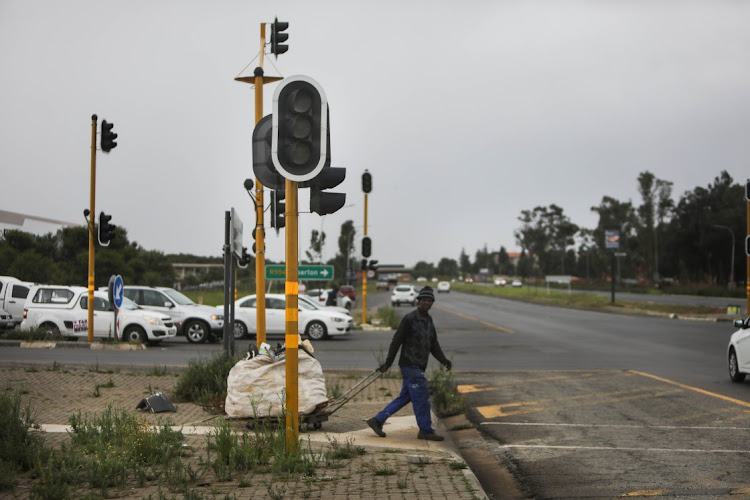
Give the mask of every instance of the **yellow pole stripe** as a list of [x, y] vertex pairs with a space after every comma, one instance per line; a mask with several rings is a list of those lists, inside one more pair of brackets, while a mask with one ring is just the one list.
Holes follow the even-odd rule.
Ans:
[[695, 387], [683, 384], [650, 374], [633, 370], [628, 370], [628, 372], [650, 378], [670, 384], [686, 389], [698, 392], [702, 394], [714, 397], [746, 407], [750, 407], [750, 403], [708, 391]]
[[296, 309], [291, 309], [287, 308], [286, 311], [286, 321], [288, 322], [292, 321], [294, 322], [298, 322], [298, 310]]
[[285, 293], [288, 295], [299, 295], [299, 285], [297, 281], [286, 281], [285, 284]]
[[298, 335], [289, 335], [285, 337], [285, 345], [286, 349], [298, 349], [298, 345], [299, 337]]

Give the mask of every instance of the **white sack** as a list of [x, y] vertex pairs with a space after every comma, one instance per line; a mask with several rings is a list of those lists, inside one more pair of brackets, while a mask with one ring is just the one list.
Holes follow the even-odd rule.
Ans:
[[[248, 360], [239, 361], [230, 371], [227, 382], [227, 395], [225, 403], [225, 411], [229, 417], [259, 417], [270, 416], [279, 417], [283, 416], [282, 408], [285, 404], [286, 372], [285, 360], [276, 361], [265, 355], [260, 355]], [[328, 401], [322, 367], [318, 361], [300, 349], [298, 353], [298, 409], [301, 414], [310, 414], [319, 404]]]

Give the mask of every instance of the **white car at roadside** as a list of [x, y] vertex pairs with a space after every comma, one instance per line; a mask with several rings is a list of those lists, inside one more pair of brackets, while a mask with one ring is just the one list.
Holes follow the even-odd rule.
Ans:
[[416, 307], [417, 300], [416, 299], [418, 292], [414, 286], [410, 285], [398, 285], [393, 288], [391, 296], [391, 303], [393, 307], [399, 306], [400, 304], [405, 303]]
[[[351, 316], [339, 312], [322, 309], [317, 309], [303, 300], [298, 300], [298, 333], [313, 340], [321, 340], [333, 336], [347, 335], [351, 332], [353, 321]], [[237, 340], [250, 335], [254, 336], [257, 332], [257, 322], [256, 295], [251, 295], [238, 299], [235, 303], [235, 316], [234, 335]], [[265, 294], [266, 304], [266, 335], [271, 336], [285, 335], [286, 327], [286, 299], [284, 294]]]
[[[27, 330], [36, 328], [49, 330], [55, 337], [75, 339], [88, 337], [88, 289], [84, 287], [77, 287], [46, 285], [35, 285], [31, 289], [24, 305], [23, 318], [20, 329]], [[173, 338], [176, 334], [176, 328], [171, 318], [166, 315], [142, 309], [124, 297], [123, 307], [118, 312], [117, 325], [115, 325], [114, 310], [105, 293], [101, 291], [94, 291], [94, 338], [114, 338], [116, 334], [124, 340], [138, 340], [145, 342], [157, 343], [166, 338]]]
[[438, 283], [437, 288], [437, 292], [440, 293], [450, 293], [450, 291], [451, 287], [449, 282], [445, 281], [442, 281]]

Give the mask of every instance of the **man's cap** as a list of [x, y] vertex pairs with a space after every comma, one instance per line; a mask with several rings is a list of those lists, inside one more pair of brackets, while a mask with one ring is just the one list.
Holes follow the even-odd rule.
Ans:
[[425, 286], [420, 290], [418, 295], [417, 297], [417, 301], [418, 301], [423, 298], [431, 299], [434, 303], [435, 299], [434, 292], [433, 293], [433, 288], [429, 286]]

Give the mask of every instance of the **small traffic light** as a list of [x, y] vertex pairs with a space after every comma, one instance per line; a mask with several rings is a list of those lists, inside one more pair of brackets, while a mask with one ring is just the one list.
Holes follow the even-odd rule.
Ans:
[[371, 271], [377, 271], [378, 267], [378, 260], [370, 260], [368, 269]]
[[332, 188], [340, 184], [344, 181], [346, 174], [346, 168], [329, 167], [322, 170], [319, 175], [310, 181], [310, 211], [322, 215], [327, 215], [335, 212], [342, 208], [346, 201], [346, 194], [325, 192], [326, 189]]
[[368, 260], [366, 259], [362, 259], [361, 261], [361, 265], [360, 270], [364, 272], [367, 270], [368, 266]]
[[272, 121], [273, 117], [269, 114], [261, 119], [256, 125], [253, 132], [252, 139], [253, 170], [256, 177], [264, 186], [273, 189], [284, 189], [285, 185], [285, 178], [279, 174], [274, 165], [271, 154], [272, 138]]
[[328, 146], [326, 138], [328, 129], [328, 107], [325, 94], [319, 84], [307, 76], [294, 76], [283, 80], [274, 93], [272, 119], [273, 126], [271, 156], [277, 172], [285, 178], [298, 182], [310, 180], [316, 177], [324, 167], [328, 158]]
[[288, 33], [282, 33], [289, 28], [289, 22], [279, 22], [276, 17], [275, 20], [271, 27], [271, 53], [278, 57], [278, 55], [282, 54], [288, 51], [288, 45], [281, 43], [286, 41], [289, 37]]
[[118, 145], [115, 140], [119, 135], [113, 132], [112, 133], [113, 123], [109, 123], [103, 119], [101, 127], [101, 134], [100, 143], [102, 151], [109, 153], [109, 152]]
[[271, 220], [270, 224], [272, 228], [275, 228], [278, 234], [278, 230], [285, 227], [285, 190], [281, 189], [276, 190], [272, 190], [270, 194], [271, 200]]
[[242, 247], [242, 254], [240, 258], [238, 259], [237, 263], [240, 268], [245, 268], [249, 265], [251, 257], [249, 255], [246, 247]]
[[362, 240], [361, 245], [362, 253], [363, 257], [368, 257], [368, 259], [371, 255], [371, 250], [372, 248], [371, 243], [371, 238], [367, 236], [365, 236]]
[[364, 193], [370, 193], [372, 189], [372, 177], [370, 173], [367, 170], [363, 173], [362, 178], [362, 188]]
[[[255, 228], [250, 232], [252, 233], [252, 237], [254, 241], [252, 247], [252, 251], [254, 254], [257, 253], [257, 248], [256, 244], [257, 240], [257, 229]], [[264, 239], [265, 235], [264, 229], [261, 229], [261, 234]]]
[[104, 246], [108, 246], [114, 236], [115, 226], [109, 222], [113, 217], [102, 212], [101, 211], [99, 219], [99, 228], [98, 237], [100, 245]]

